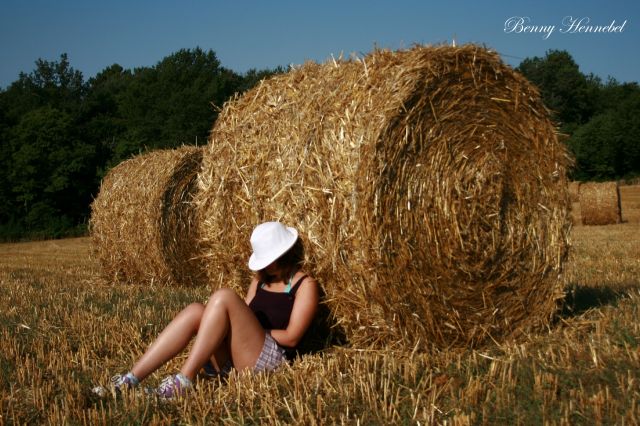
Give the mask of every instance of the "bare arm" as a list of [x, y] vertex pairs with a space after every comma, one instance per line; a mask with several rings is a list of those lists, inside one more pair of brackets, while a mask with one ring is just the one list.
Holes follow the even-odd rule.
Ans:
[[289, 323], [286, 329], [282, 330], [271, 330], [271, 334], [278, 344], [287, 347], [295, 347], [300, 341], [313, 320], [318, 308], [319, 300], [319, 290], [317, 282], [312, 277], [308, 277], [301, 283], [296, 295], [295, 300]]

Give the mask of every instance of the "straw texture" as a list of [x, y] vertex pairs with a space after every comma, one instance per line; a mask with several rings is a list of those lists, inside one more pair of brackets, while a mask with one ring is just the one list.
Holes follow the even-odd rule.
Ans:
[[208, 272], [215, 285], [239, 285], [249, 278], [243, 271], [250, 252], [248, 238], [254, 225], [267, 220], [279, 220], [297, 228], [305, 244], [308, 267], [323, 285], [335, 325], [355, 347], [410, 347], [476, 345], [490, 339], [503, 339], [530, 328], [547, 325], [563, 292], [558, 277], [567, 254], [570, 223], [566, 170], [570, 161], [536, 89], [501, 61], [496, 53], [474, 45], [459, 47], [419, 46], [403, 51], [378, 50], [363, 58], [306, 64], [268, 80], [242, 96], [226, 104], [214, 126], [199, 178], [200, 241], [207, 255]]
[[570, 182], [568, 187], [570, 199], [573, 202], [579, 202], [580, 198], [579, 194], [580, 192], [580, 188], [582, 183], [578, 181], [574, 181]]
[[619, 187], [617, 182], [604, 182], [602, 183], [586, 183], [581, 185], [579, 194], [582, 220], [583, 225], [604, 225], [621, 223], [621, 209]]
[[90, 227], [95, 255], [100, 262], [106, 279], [114, 281], [141, 284], [166, 284], [196, 285], [207, 281], [203, 263], [198, 257], [199, 252], [196, 235], [195, 208], [191, 201], [197, 186], [195, 181], [202, 162], [202, 149], [186, 146], [175, 150], [162, 150], [146, 153], [125, 161], [113, 168], [103, 180], [99, 194], [93, 203]]

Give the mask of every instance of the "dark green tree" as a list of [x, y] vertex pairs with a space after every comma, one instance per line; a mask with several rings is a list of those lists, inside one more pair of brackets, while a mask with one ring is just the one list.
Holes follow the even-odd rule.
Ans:
[[21, 73], [18, 79], [5, 90], [0, 90], [0, 238], [49, 237], [62, 236], [86, 223], [92, 198], [97, 194], [100, 180], [110, 167], [131, 156], [147, 149], [168, 148], [184, 144], [207, 143], [208, 134], [223, 103], [235, 93], [249, 89], [260, 80], [283, 70], [252, 70], [242, 76], [222, 67], [213, 52], [197, 48], [181, 50], [165, 58], [153, 67], [126, 70], [116, 64], [109, 66], [85, 83], [81, 73], [72, 68], [66, 54], [61, 55], [58, 61], [37, 60], [31, 73]]
[[612, 78], [604, 85], [601, 79], [593, 75], [584, 76], [569, 53], [565, 51], [549, 50], [543, 58], [537, 57], [526, 59], [518, 66], [518, 70], [539, 87], [544, 103], [552, 112], [554, 119], [559, 123], [561, 132], [570, 135], [566, 142], [576, 158], [576, 167], [573, 173], [573, 178], [581, 180], [593, 180], [616, 179], [640, 174], [640, 160], [638, 154], [640, 143], [638, 131], [638, 102], [639, 96], [637, 83], [620, 84]]
[[84, 139], [91, 142], [95, 146], [98, 163], [97, 177], [102, 178], [106, 172], [107, 168], [112, 164], [116, 148], [126, 132], [129, 124], [128, 118], [123, 116], [120, 105], [122, 96], [127, 90], [133, 79], [131, 71], [125, 70], [117, 63], [106, 68], [88, 81], [87, 94], [83, 103], [79, 119], [79, 124]]
[[11, 159], [12, 171], [9, 177], [11, 190], [14, 196], [17, 212], [23, 220], [26, 233], [32, 236], [58, 236], [86, 218], [91, 192], [96, 183], [95, 170], [95, 151], [93, 147], [79, 140], [75, 130], [75, 123], [70, 113], [47, 106], [28, 112], [12, 131], [11, 138], [13, 146]]
[[578, 125], [586, 123], [594, 113], [599, 87], [599, 79], [591, 77], [588, 78], [580, 72], [579, 67], [568, 52], [557, 50], [549, 50], [543, 58], [537, 57], [524, 59], [516, 69], [539, 88], [545, 105], [551, 110], [555, 119], [562, 126], [562, 130], [568, 133]]
[[72, 68], [66, 54], [62, 54], [59, 61], [48, 61], [40, 59], [36, 61], [36, 69], [29, 74], [20, 73], [18, 80], [10, 85], [6, 91], [6, 99], [10, 106], [7, 112], [15, 124], [21, 116], [29, 111], [44, 106], [50, 106], [60, 110], [72, 113], [76, 113], [80, 106], [86, 89], [81, 72]]
[[9, 145], [8, 133], [10, 128], [10, 123], [6, 114], [5, 97], [5, 92], [0, 90], [0, 236], [5, 232], [9, 233], [9, 223], [13, 215], [14, 204], [9, 181], [9, 174], [11, 170], [11, 148]]
[[621, 85], [614, 81], [610, 81], [602, 91], [600, 98], [599, 112], [587, 123], [579, 127], [568, 141], [569, 146], [576, 157], [577, 167], [574, 174], [577, 180], [607, 180], [624, 178], [640, 175], [640, 89], [636, 83], [629, 83]]
[[272, 69], [268, 69], [260, 70], [252, 68], [242, 75], [241, 82], [237, 89], [238, 93], [244, 92], [252, 88], [262, 80], [278, 74], [286, 73], [286, 68], [279, 66]]
[[96, 186], [94, 150], [90, 144], [83, 142], [78, 127], [78, 115], [86, 93], [86, 88], [81, 74], [70, 66], [67, 54], [62, 54], [59, 61], [36, 60], [36, 69], [29, 74], [24, 73], [0, 95], [5, 127], [1, 134], [2, 140], [1, 161], [3, 167], [1, 196], [6, 198], [5, 208], [1, 213], [0, 233], [6, 238], [13, 238], [19, 233], [34, 236], [59, 236], [76, 224], [85, 220], [91, 192], [87, 192], [88, 186]]
[[213, 51], [205, 51], [198, 49], [183, 49], [167, 57], [152, 68], [141, 68], [134, 71], [132, 81], [120, 98], [120, 115], [127, 118], [127, 130], [115, 147], [115, 160], [120, 160], [145, 149], [174, 147], [184, 144], [205, 144], [211, 127], [223, 102], [237, 91], [241, 81], [238, 75], [222, 67]]

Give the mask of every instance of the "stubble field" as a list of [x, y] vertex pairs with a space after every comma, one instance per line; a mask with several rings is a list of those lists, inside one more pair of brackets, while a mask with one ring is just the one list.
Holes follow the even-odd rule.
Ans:
[[[497, 344], [474, 350], [433, 350], [429, 353], [360, 350], [344, 347], [329, 348], [322, 353], [306, 356], [276, 374], [233, 374], [227, 382], [200, 381], [195, 392], [178, 402], [163, 403], [136, 393], [119, 399], [95, 397], [90, 391], [96, 384], [106, 385], [113, 374], [125, 372], [167, 322], [187, 303], [206, 300], [210, 289], [197, 289], [114, 285], [101, 279], [97, 264], [92, 260], [89, 238], [0, 245], [0, 424], [200, 424], [204, 423], [349, 424], [640, 424], [640, 185], [621, 187], [623, 224], [595, 227], [573, 226], [572, 249], [564, 278], [567, 291], [566, 301], [549, 331], [529, 335], [522, 341]], [[175, 371], [181, 360], [177, 359], [148, 379], [150, 385], [156, 384], [164, 375]], [[573, 215], [580, 219], [577, 204]]]

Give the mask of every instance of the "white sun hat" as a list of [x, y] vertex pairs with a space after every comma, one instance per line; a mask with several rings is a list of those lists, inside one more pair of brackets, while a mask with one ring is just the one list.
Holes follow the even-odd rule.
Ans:
[[253, 251], [249, 259], [248, 265], [251, 270], [258, 271], [265, 268], [288, 251], [295, 243], [298, 237], [298, 233], [296, 229], [291, 227], [287, 227], [279, 222], [266, 222], [257, 226], [253, 231], [250, 240]]

